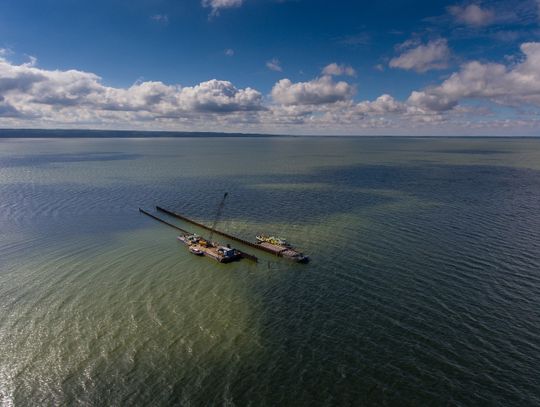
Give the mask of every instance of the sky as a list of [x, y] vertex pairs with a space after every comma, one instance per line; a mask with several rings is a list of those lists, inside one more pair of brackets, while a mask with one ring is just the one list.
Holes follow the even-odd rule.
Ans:
[[1, 0], [0, 5], [0, 128], [62, 128], [206, 131], [283, 134], [346, 135], [509, 135], [540, 135], [540, 0], [464, 1], [428, 1], [400, 0], [379, 2], [304, 0], [49, 0]]

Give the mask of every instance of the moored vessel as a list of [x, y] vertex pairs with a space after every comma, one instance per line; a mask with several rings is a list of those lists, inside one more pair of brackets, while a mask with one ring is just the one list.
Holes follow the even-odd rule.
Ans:
[[206, 256], [212, 258], [217, 261], [223, 263], [227, 263], [241, 258], [242, 256], [238, 250], [215, 242], [211, 242], [195, 234], [187, 235], [178, 236], [178, 240], [185, 244], [190, 252], [196, 255]]
[[281, 257], [300, 263], [305, 263], [309, 262], [309, 257], [298, 251], [289, 244], [286, 240], [282, 238], [278, 238], [274, 236], [260, 235], [256, 236], [258, 246], [269, 252]]

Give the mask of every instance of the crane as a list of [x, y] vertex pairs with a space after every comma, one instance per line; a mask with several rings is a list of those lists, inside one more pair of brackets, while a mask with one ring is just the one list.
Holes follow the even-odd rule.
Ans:
[[225, 201], [228, 195], [228, 192], [225, 192], [220, 202], [213, 222], [209, 238], [209, 242], [212, 242], [212, 239], [215, 229], [220, 218], [225, 204]]

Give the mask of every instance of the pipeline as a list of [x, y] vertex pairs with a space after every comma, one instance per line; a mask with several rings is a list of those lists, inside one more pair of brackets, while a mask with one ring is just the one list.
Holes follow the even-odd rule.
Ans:
[[[185, 230], [156, 216], [146, 211], [141, 208], [139, 208], [139, 212], [140, 212], [166, 225], [180, 231], [181, 232], [186, 235], [188, 235], [192, 234], [192, 233]], [[236, 250], [240, 253], [241, 257], [256, 262], [258, 262], [258, 258], [255, 256], [245, 252], [238, 250]], [[205, 229], [209, 229], [206, 226]]]
[[195, 221], [177, 213], [166, 209], [156, 205], [156, 210], [163, 212], [171, 216], [195, 225], [199, 227], [210, 231], [214, 233], [243, 244], [266, 252], [271, 254], [276, 255], [276, 252], [270, 249], [268, 249], [255, 243], [248, 241], [221, 231], [213, 229], [210, 227]]

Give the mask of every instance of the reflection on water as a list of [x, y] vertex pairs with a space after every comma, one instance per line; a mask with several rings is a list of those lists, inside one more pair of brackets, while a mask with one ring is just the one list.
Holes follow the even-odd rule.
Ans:
[[[189, 138], [157, 139], [0, 140], [0, 405], [167, 405], [249, 404], [257, 405], [458, 404], [521, 405], [539, 403], [540, 313], [535, 300], [540, 293], [540, 221], [536, 213], [540, 203], [540, 142], [532, 139], [474, 139]], [[209, 223], [224, 190], [230, 193], [220, 228], [248, 239], [261, 232], [283, 235], [310, 255], [312, 263], [297, 266], [261, 253], [259, 265], [243, 262], [224, 265], [192, 256], [175, 241], [175, 231], [137, 213], [138, 206], [150, 209], [157, 203]], [[198, 230], [174, 220], [187, 230]]]

